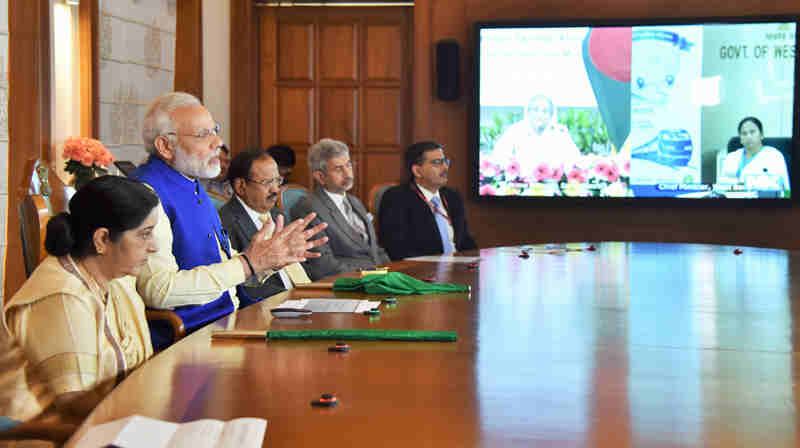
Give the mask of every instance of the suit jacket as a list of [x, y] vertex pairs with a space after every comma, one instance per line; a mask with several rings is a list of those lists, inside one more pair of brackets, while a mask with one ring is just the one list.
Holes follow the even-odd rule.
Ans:
[[[256, 226], [238, 199], [234, 195], [219, 211], [223, 227], [227, 230], [232, 247], [239, 252], [243, 252], [249, 245], [252, 238], [258, 231]], [[273, 221], [283, 214], [277, 207], [273, 207], [270, 211]], [[284, 224], [289, 224], [286, 220]]]
[[[258, 231], [257, 227], [238, 199], [234, 195], [219, 211], [223, 227], [228, 233], [231, 246], [236, 250], [243, 253], [249, 245], [252, 238]], [[285, 288], [279, 276], [275, 274], [264, 282], [261, 286], [256, 287], [243, 285], [245, 292], [252, 297], [258, 297], [262, 298], [271, 296], [285, 290]], [[277, 207], [273, 207], [270, 211], [273, 220], [284, 214]]]
[[[444, 250], [435, 217], [431, 209], [419, 195], [413, 183], [391, 187], [382, 196], [379, 213], [379, 224], [380, 240], [393, 260], [425, 255], [443, 254]], [[447, 212], [453, 226], [456, 251], [475, 249], [477, 246], [468, 229], [466, 220], [464, 203], [459, 194], [454, 190], [442, 186], [439, 193], [446, 203]]]
[[327, 236], [329, 240], [327, 244], [318, 248], [322, 255], [318, 258], [310, 259], [303, 264], [312, 280], [339, 273], [365, 269], [372, 269], [376, 266], [390, 261], [384, 249], [378, 246], [371, 216], [358, 198], [349, 194], [345, 196], [357, 216], [363, 221], [369, 237], [369, 241], [365, 241], [353, 228], [346, 219], [338, 207], [321, 187], [316, 187], [312, 194], [305, 197], [292, 208], [291, 216], [304, 216], [313, 211], [318, 214], [312, 225], [316, 225], [321, 222], [325, 222], [329, 225], [324, 231], [320, 232], [319, 237]]

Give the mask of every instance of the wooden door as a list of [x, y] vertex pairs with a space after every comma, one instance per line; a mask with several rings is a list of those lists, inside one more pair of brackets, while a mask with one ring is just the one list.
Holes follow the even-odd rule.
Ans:
[[412, 10], [406, 7], [343, 8], [325, 7], [296, 7], [292, 8], [259, 8], [261, 16], [261, 134], [263, 146], [279, 143], [291, 145], [298, 157], [292, 181], [311, 185], [307, 162], [307, 152], [310, 145], [325, 137], [341, 140], [349, 146], [355, 168], [356, 184], [351, 192], [367, 203], [366, 195], [372, 185], [404, 179], [403, 153], [410, 137], [410, 85]]

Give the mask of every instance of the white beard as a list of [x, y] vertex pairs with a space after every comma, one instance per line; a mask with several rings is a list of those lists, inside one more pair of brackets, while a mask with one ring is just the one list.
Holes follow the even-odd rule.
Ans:
[[209, 165], [210, 160], [218, 156], [218, 150], [207, 158], [201, 159], [187, 154], [180, 146], [176, 145], [174, 163], [174, 169], [188, 177], [203, 179], [211, 179], [217, 177], [221, 171], [221, 167], [219, 161], [213, 165]]

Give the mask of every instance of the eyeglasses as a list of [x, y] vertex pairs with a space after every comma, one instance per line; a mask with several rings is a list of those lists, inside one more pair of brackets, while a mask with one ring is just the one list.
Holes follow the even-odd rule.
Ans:
[[277, 186], [279, 186], [283, 183], [284, 179], [283, 177], [279, 176], [278, 177], [270, 179], [260, 180], [255, 180], [247, 178], [245, 179], [246, 181], [262, 185], [266, 187], [270, 187], [273, 183]]
[[179, 136], [192, 137], [202, 139], [206, 139], [211, 136], [219, 136], [222, 130], [222, 126], [218, 123], [215, 123], [214, 127], [210, 129], [204, 128], [200, 130], [193, 134], [180, 134], [176, 132], [167, 132], [166, 135], [174, 135]]
[[452, 160], [446, 157], [445, 158], [441, 158], [437, 159], [429, 160], [430, 163], [435, 166], [438, 167], [443, 165], [448, 167], [452, 164]]

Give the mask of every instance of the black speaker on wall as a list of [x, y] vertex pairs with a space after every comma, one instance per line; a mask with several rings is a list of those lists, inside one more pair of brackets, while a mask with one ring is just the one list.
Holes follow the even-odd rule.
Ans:
[[454, 101], [458, 99], [461, 93], [460, 64], [460, 48], [457, 40], [443, 40], [436, 43], [436, 92], [439, 99], [445, 101]]

